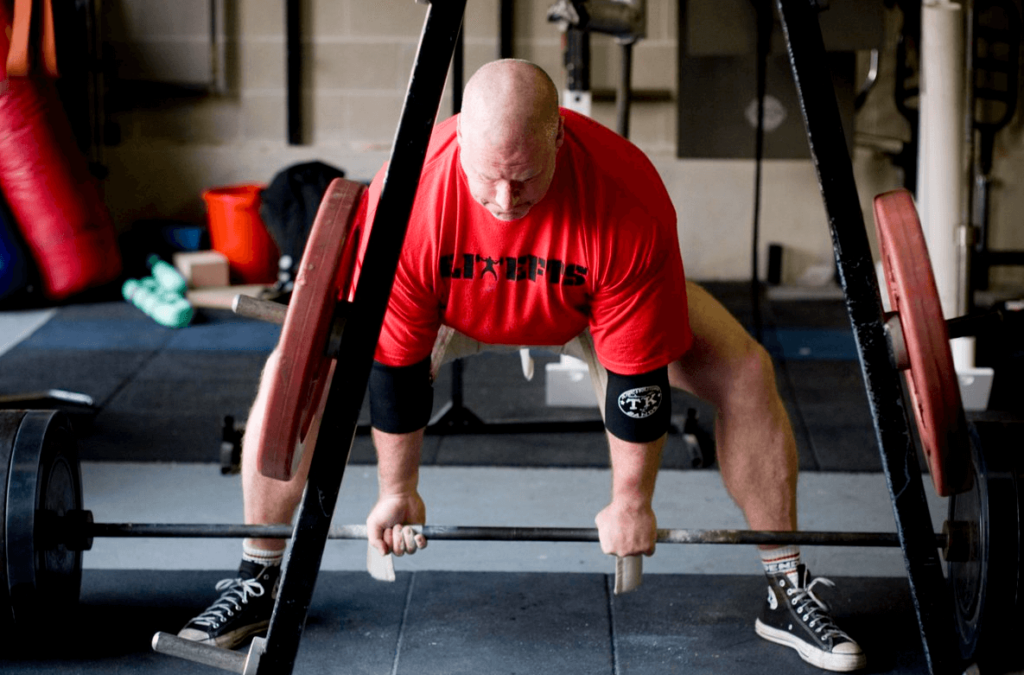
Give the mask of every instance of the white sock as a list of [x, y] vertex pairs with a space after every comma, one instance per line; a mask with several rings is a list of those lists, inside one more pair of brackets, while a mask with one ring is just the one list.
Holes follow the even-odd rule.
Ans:
[[758, 549], [764, 569], [767, 574], [785, 573], [790, 580], [795, 586], [799, 586], [800, 582], [798, 570], [801, 560], [800, 550], [798, 546], [784, 546], [772, 549]]
[[284, 550], [270, 550], [258, 548], [249, 544], [248, 542], [243, 542], [243, 561], [252, 562], [264, 566], [279, 566], [283, 563]]

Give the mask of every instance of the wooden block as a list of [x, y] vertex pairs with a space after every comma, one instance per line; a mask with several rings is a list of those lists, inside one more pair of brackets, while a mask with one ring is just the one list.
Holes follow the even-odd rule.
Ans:
[[229, 265], [227, 257], [218, 251], [209, 250], [205, 251], [185, 252], [178, 252], [173, 255], [173, 262], [188, 284], [189, 288], [223, 287], [229, 285]]
[[185, 297], [194, 307], [200, 308], [232, 310], [234, 298], [238, 295], [246, 295], [252, 297], [258, 297], [261, 292], [271, 286], [268, 285], [258, 284], [254, 285], [240, 285], [195, 289], [188, 290]]

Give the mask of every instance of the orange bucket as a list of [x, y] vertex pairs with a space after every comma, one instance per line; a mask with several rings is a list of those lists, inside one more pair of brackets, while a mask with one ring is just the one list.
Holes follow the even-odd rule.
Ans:
[[262, 185], [246, 184], [214, 188], [203, 192], [202, 196], [207, 208], [211, 248], [225, 255], [228, 259], [232, 280], [245, 284], [273, 283], [277, 280], [280, 254], [259, 214]]

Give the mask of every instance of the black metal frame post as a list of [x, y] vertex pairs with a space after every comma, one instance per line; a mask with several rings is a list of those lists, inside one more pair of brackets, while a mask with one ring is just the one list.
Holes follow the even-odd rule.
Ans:
[[284, 564], [278, 598], [272, 615], [264, 653], [257, 669], [258, 675], [287, 675], [292, 672], [347, 461], [355, 435], [359, 413], [365, 394], [373, 359], [427, 149], [465, 9], [466, 0], [433, 0], [428, 8], [400, 120], [353, 303], [348, 309], [348, 318], [339, 353], [347, 355], [336, 366], [291, 545]]
[[926, 660], [933, 675], [962, 672], [953, 629], [952, 612], [937, 550], [913, 437], [903, 399], [899, 373], [892, 360], [884, 328], [883, 311], [848, 148], [829, 70], [815, 3], [805, 0], [777, 0], [811, 152], [828, 216], [837, 266], [859, 355], [887, 484], [892, 498], [896, 525], [903, 550], [910, 588], [919, 623]]
[[508, 58], [512, 58], [514, 53], [514, 0], [500, 0], [499, 17], [499, 58], [503, 59]]
[[634, 40], [623, 40], [620, 46], [621, 55], [620, 66], [620, 76], [616, 92], [616, 116], [617, 132], [624, 138], [629, 138], [632, 95], [632, 62]]
[[302, 121], [302, 53], [301, 0], [286, 0], [285, 6], [286, 32], [287, 109], [287, 135], [289, 145], [299, 145], [303, 144]]

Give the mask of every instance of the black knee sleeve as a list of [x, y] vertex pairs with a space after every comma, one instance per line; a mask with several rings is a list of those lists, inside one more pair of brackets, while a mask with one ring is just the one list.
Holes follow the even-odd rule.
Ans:
[[433, 390], [430, 372], [430, 357], [410, 366], [390, 367], [374, 361], [369, 382], [370, 413], [372, 426], [384, 432], [397, 434], [412, 432], [427, 426], [432, 409], [433, 397]]
[[637, 443], [647, 443], [655, 441], [669, 430], [671, 419], [671, 398], [667, 366], [644, 374], [625, 376], [608, 371], [608, 382], [605, 405], [605, 422], [607, 430], [621, 440]]

